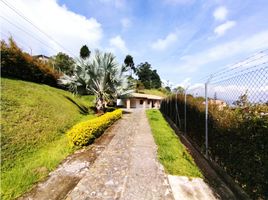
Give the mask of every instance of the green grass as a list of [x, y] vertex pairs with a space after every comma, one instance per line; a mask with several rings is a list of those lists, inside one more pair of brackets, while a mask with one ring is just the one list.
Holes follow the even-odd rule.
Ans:
[[73, 151], [69, 146], [64, 133], [75, 124], [82, 121], [95, 117], [92, 113], [88, 112], [89, 107], [92, 106], [92, 101], [95, 96], [81, 97], [75, 97], [69, 92], [47, 86], [23, 81], [1, 78], [1, 177], [1, 199], [13, 199], [19, 196], [29, 189], [32, 185], [45, 177], [52, 170], [69, 154]]
[[140, 93], [147, 94], [155, 95], [163, 97], [166, 97], [168, 95], [162, 91], [161, 91], [157, 89], [143, 89], [145, 90], [141, 90], [137, 91]]
[[154, 139], [158, 147], [158, 157], [160, 161], [163, 165], [165, 169], [169, 174], [174, 175], [193, 177], [203, 177], [201, 173], [190, 154], [187, 151], [185, 147], [180, 140], [173, 130], [165, 120], [160, 111], [151, 109], [146, 111], [147, 116], [149, 120]]

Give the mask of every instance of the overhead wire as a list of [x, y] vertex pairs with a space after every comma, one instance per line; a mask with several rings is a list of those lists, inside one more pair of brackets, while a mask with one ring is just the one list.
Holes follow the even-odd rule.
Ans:
[[[268, 56], [268, 48], [263, 50], [259, 51], [250, 56], [249, 56], [243, 60], [233, 63], [235, 64], [227, 65], [223, 68], [218, 71], [215, 72], [211, 74], [205, 76], [197, 80], [196, 82], [204, 81], [208, 80], [211, 76], [215, 78], [223, 74], [229, 73], [240, 68], [249, 64], [253, 62], [261, 59], [267, 56]], [[253, 59], [251, 58], [253, 58], [260, 54], [263, 54], [258, 58]], [[235, 66], [237, 67], [235, 67], [232, 68], [230, 67]], [[266, 54], [265, 54], [262, 53], [267, 52]], [[255, 65], [251, 67], [256, 67]], [[239, 65], [237, 66], [235, 65]]]
[[29, 19], [23, 14], [15, 8], [15, 7], [3, 0], [0, 0], [3, 3], [14, 12], [19, 16], [30, 24], [34, 27], [40, 32], [48, 38], [59, 46], [64, 50], [69, 53], [73, 56], [76, 57], [72, 52], [67, 49], [61, 44], [57, 41], [51, 36], [44, 31], [36, 25]]
[[12, 22], [6, 18], [0, 15], [0, 17], [6, 21], [10, 24], [15, 27], [21, 31], [25, 33], [31, 37], [45, 46], [55, 51], [56, 52], [57, 52], [59, 51], [49, 46], [44, 42], [32, 34], [28, 32], [19, 26]]

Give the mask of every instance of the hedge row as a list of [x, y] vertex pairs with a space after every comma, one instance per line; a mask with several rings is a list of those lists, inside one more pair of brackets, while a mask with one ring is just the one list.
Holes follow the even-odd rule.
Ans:
[[82, 122], [76, 125], [70, 130], [66, 133], [72, 146], [83, 146], [87, 145], [91, 143], [98, 137], [112, 124], [117, 120], [122, 117], [122, 110], [119, 109], [112, 112], [109, 112], [97, 118]]
[[58, 86], [57, 82], [60, 76], [59, 72], [55, 70], [47, 63], [41, 61], [22, 51], [17, 45], [11, 37], [8, 44], [3, 40], [1, 40], [1, 76], [5, 77], [14, 78], [22, 80], [45, 84], [55, 87], [59, 87]]
[[[219, 109], [215, 106], [209, 104], [208, 132], [209, 140], [209, 153], [211, 158], [216, 162], [250, 195], [252, 199], [268, 199], [268, 181], [267, 177], [268, 155], [267, 147], [268, 141], [268, 114], [268, 106], [264, 104], [259, 104], [246, 107], [226, 107], [223, 109]], [[187, 132], [186, 130], [187, 135], [199, 145], [203, 152], [205, 148], [205, 110], [204, 99], [200, 97], [196, 99], [188, 94], [186, 107], [187, 113]], [[184, 96], [178, 96], [177, 99], [173, 96], [163, 101], [161, 105], [161, 112], [168, 116], [174, 122], [184, 131]], [[177, 106], [180, 119], [177, 118], [176, 108]]]

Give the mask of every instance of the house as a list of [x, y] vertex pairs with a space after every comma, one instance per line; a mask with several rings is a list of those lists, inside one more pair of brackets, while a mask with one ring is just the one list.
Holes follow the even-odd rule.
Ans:
[[[227, 106], [227, 103], [221, 100], [209, 99], [208, 100], [208, 104], [211, 105], [216, 105], [218, 108], [218, 110], [223, 110], [223, 108]], [[202, 103], [205, 104], [205, 102]]]
[[44, 62], [48, 62], [50, 58], [51, 57], [46, 56], [41, 54], [42, 55], [38, 55], [32, 56], [35, 58], [40, 60]]
[[120, 99], [117, 99], [117, 106], [119, 106], [124, 107], [128, 109], [133, 108], [144, 108], [142, 109], [151, 108], [160, 108], [162, 97], [154, 95], [145, 94], [137, 93], [130, 93], [132, 94], [125, 95], [120, 97]]

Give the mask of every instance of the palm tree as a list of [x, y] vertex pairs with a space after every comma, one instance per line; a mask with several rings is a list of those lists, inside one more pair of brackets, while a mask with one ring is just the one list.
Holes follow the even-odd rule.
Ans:
[[96, 51], [95, 56], [91, 62], [89, 61], [81, 60], [77, 64], [76, 69], [74, 75], [70, 81], [71, 82], [69, 85], [73, 91], [77, 93], [77, 87], [85, 84], [88, 91], [92, 93], [96, 96], [96, 107], [99, 113], [105, 111], [106, 104], [111, 101], [113, 101], [121, 94], [130, 92], [127, 77], [125, 74], [126, 70], [124, 66], [120, 67], [116, 61], [114, 55], [110, 53], [101, 53], [100, 51]]

